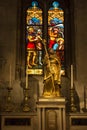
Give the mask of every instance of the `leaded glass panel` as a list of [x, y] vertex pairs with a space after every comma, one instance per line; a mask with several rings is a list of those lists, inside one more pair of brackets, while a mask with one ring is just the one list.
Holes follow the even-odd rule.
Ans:
[[59, 57], [61, 64], [61, 74], [63, 75], [65, 74], [64, 65], [64, 12], [62, 8], [60, 8], [59, 2], [55, 1], [52, 3], [52, 7], [50, 7], [50, 9], [48, 11], [48, 34], [49, 38], [48, 39], [48, 48], [51, 48], [56, 52], [58, 57]]
[[43, 73], [42, 64], [42, 42], [41, 44], [42, 36], [42, 10], [39, 8], [38, 3], [39, 2], [33, 1], [31, 7], [28, 8], [26, 12], [26, 42], [27, 58], [27, 64], [26, 62], [27, 68], [27, 73], [30, 74], [41, 74]]

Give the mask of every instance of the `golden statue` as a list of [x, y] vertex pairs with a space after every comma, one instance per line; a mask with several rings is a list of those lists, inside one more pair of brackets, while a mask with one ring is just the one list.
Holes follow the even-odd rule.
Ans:
[[43, 61], [44, 69], [44, 83], [43, 96], [46, 97], [60, 97], [61, 95], [60, 88], [61, 84], [60, 86], [61, 80], [61, 65], [59, 57], [57, 56], [55, 51], [51, 48], [50, 47], [47, 53], [47, 50], [46, 45], [44, 40], [43, 44], [44, 42], [44, 46], [45, 48], [46, 54]]

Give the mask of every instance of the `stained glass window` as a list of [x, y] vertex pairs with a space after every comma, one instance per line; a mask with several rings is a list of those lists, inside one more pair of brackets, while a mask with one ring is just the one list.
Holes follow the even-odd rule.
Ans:
[[56, 53], [60, 60], [61, 64], [61, 74], [63, 75], [65, 74], [64, 65], [64, 12], [62, 8], [60, 8], [60, 6], [59, 2], [55, 1], [52, 3], [52, 7], [49, 8], [48, 13], [48, 37], [49, 35], [48, 42], [48, 48], [52, 48]]
[[[43, 13], [41, 8], [39, 7], [39, 3], [36, 1], [32, 1], [31, 5], [26, 11], [26, 46], [27, 60], [26, 58], [27, 72], [29, 74], [34, 74], [39, 75], [43, 74], [42, 54], [43, 50], [44, 50], [42, 46], [42, 33], [43, 35], [42, 28], [43, 21], [42, 17], [42, 13]], [[47, 39], [48, 37], [47, 45], [48, 49], [51, 48], [55, 51], [57, 55], [60, 60], [61, 64], [61, 74], [63, 75], [65, 74], [64, 63], [64, 47], [65, 49], [64, 42], [64, 12], [60, 5], [58, 1], [54, 1], [50, 7], [48, 11], [48, 32]], [[45, 19], [44, 16], [43, 18]]]
[[26, 62], [27, 68], [27, 73], [30, 74], [41, 74], [43, 73], [42, 64], [42, 42], [41, 44], [42, 36], [42, 11], [40, 7], [39, 9], [39, 5], [37, 1], [32, 1], [31, 6], [32, 7], [29, 7], [26, 11], [26, 48], [27, 58], [26, 60], [27, 64]]

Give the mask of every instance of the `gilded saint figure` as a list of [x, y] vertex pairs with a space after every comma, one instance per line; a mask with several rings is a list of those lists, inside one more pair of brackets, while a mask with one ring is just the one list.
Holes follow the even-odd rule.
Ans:
[[60, 58], [57, 56], [55, 51], [51, 48], [48, 49], [48, 52], [45, 45], [45, 49], [46, 53], [43, 61], [44, 69], [44, 83], [43, 96], [46, 97], [60, 97], [61, 95], [60, 88], [61, 90], [61, 65]]

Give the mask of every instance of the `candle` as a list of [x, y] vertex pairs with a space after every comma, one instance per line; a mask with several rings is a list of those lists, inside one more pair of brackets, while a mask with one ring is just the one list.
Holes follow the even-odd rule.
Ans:
[[11, 64], [10, 67], [10, 82], [9, 86], [11, 87]]
[[71, 65], [71, 88], [73, 88], [73, 65]]
[[26, 71], [26, 88], [28, 88], [28, 75]]

